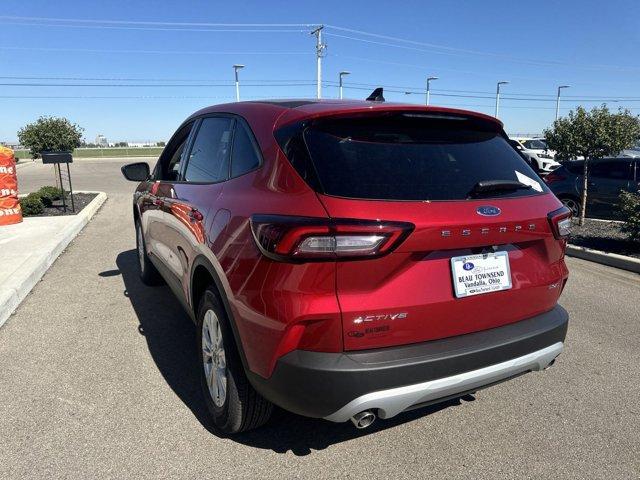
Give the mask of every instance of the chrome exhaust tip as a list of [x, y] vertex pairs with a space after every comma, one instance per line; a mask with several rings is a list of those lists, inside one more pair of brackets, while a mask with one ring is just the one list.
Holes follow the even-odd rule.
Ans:
[[357, 429], [364, 429], [372, 425], [377, 417], [376, 418], [376, 414], [369, 410], [364, 411], [360, 412], [355, 415], [350, 419]]

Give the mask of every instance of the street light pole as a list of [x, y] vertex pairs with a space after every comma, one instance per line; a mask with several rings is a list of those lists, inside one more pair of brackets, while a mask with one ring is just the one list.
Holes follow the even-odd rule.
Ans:
[[322, 59], [326, 45], [322, 43], [322, 31], [325, 26], [321, 25], [311, 32], [311, 34], [316, 36], [316, 45], [317, 67], [317, 98], [321, 100], [322, 94]]
[[340, 72], [339, 73], [339, 98], [342, 99], [343, 99], [343, 76], [348, 75], [352, 72], [346, 71], [342, 71]]
[[436, 80], [440, 77], [433, 76], [431, 76], [427, 78], [426, 85], [426, 106], [429, 106], [430, 102], [430, 81], [435, 80]]
[[238, 71], [243, 68], [245, 67], [245, 65], [239, 64], [235, 64], [233, 65], [235, 78], [236, 96], [236, 101], [239, 102], [240, 100], [240, 93], [239, 80]]
[[556, 107], [555, 120], [557, 121], [559, 117], [559, 113], [560, 99], [561, 89], [568, 88], [571, 86], [569, 85], [560, 85], [562, 86], [558, 86], [557, 91]]
[[509, 84], [509, 82], [507, 81], [498, 81], [497, 84], [496, 96], [495, 107], [495, 117], [498, 118], [499, 110], [500, 86], [503, 85]]

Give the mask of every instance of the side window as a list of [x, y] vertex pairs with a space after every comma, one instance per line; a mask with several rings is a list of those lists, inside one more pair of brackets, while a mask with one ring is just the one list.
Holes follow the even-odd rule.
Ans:
[[166, 180], [178, 180], [184, 151], [186, 145], [187, 139], [184, 139], [179, 145], [169, 160], [167, 165], [166, 172]]
[[234, 136], [232, 152], [231, 175], [233, 177], [239, 176], [252, 170], [259, 166], [260, 162], [257, 152], [246, 126], [242, 122], [237, 121]]
[[209, 117], [202, 120], [188, 157], [188, 161], [185, 173], [185, 180], [192, 182], [218, 182], [228, 179], [230, 146], [232, 119], [224, 117]]
[[591, 175], [598, 178], [618, 180], [627, 180], [631, 179], [631, 175], [630, 162], [617, 161], [615, 162], [599, 162], [593, 165]]
[[158, 180], [173, 181], [179, 180], [180, 167], [183, 162], [183, 157], [185, 153], [185, 149], [193, 123], [189, 123], [177, 132], [166, 147], [161, 156], [159, 162], [159, 168], [156, 169]]

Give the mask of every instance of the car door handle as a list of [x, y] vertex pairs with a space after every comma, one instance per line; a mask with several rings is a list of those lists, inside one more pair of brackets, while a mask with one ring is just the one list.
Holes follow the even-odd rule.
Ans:
[[189, 218], [193, 221], [202, 221], [204, 217], [202, 213], [198, 210], [196, 208], [192, 208], [189, 212], [188, 214]]

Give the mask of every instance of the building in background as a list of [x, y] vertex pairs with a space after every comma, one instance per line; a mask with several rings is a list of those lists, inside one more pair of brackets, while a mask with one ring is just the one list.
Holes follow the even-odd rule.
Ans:
[[99, 134], [96, 136], [96, 140], [95, 142], [98, 147], [103, 148], [108, 147], [109, 145], [107, 138], [103, 135]]
[[158, 142], [154, 141], [131, 141], [133, 142], [128, 142], [128, 146], [131, 147], [156, 147]]

